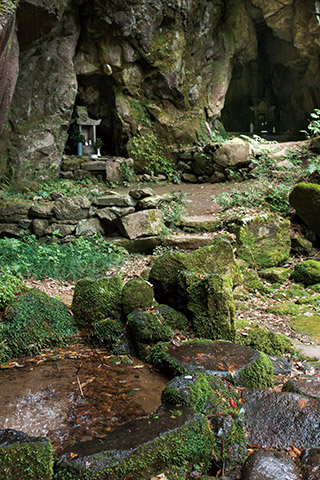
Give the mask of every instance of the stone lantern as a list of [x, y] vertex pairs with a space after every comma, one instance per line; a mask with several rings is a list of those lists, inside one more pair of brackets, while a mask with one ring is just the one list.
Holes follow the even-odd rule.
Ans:
[[95, 149], [94, 146], [96, 142], [97, 138], [96, 133], [96, 126], [100, 125], [101, 119], [96, 120], [90, 119], [86, 107], [82, 106], [76, 106], [77, 117], [76, 122], [79, 127], [79, 132], [84, 136], [83, 151], [82, 149], [84, 155], [90, 155], [95, 153]]
[[271, 105], [264, 99], [255, 99], [255, 105], [249, 108], [253, 111], [254, 115], [254, 123], [250, 125], [250, 133], [275, 133], [275, 118], [274, 111], [276, 107]]

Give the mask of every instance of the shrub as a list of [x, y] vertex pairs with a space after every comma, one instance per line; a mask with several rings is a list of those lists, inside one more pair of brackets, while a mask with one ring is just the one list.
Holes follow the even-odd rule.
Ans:
[[22, 292], [25, 288], [19, 276], [12, 275], [7, 272], [3, 272], [5, 273], [0, 274], [0, 309], [2, 309], [9, 305], [11, 301], [15, 296], [17, 294]]

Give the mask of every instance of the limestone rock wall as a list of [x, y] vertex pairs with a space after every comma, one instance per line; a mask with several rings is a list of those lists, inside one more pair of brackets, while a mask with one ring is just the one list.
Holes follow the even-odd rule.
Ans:
[[[269, 100], [278, 103], [282, 125], [290, 124], [291, 119], [298, 118], [299, 124], [305, 122], [308, 113], [320, 104], [319, 75], [319, 28], [313, 0], [165, 0], [20, 0], [17, 15], [20, 72], [6, 126], [0, 138], [0, 153], [1, 171], [21, 184], [44, 180], [55, 175], [59, 169], [75, 104], [86, 106], [91, 117], [102, 118], [98, 134], [105, 142], [105, 154], [126, 156], [131, 154], [135, 138], [151, 136], [155, 144], [185, 145], [208, 138], [222, 112], [227, 125], [232, 118], [244, 116], [241, 126], [248, 123], [246, 115], [254, 89], [253, 80], [257, 83], [262, 79], [264, 93], [268, 96], [267, 85], [272, 92]], [[252, 67], [261, 71], [256, 76], [252, 74]]]

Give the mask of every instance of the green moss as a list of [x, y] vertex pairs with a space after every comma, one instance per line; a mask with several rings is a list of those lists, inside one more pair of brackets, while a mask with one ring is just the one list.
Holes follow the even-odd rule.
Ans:
[[265, 353], [269, 355], [281, 355], [288, 352], [292, 352], [292, 348], [290, 340], [284, 335], [280, 334], [276, 334], [264, 328], [258, 326], [254, 326], [248, 330], [246, 330], [247, 336], [241, 337], [242, 343], [255, 349]]
[[190, 285], [187, 289], [188, 309], [191, 314], [191, 319], [193, 330], [196, 336], [200, 338], [233, 340], [235, 336], [234, 320], [235, 316], [235, 307], [232, 292], [232, 278], [220, 275], [208, 275], [203, 279]]
[[310, 336], [316, 343], [320, 343], [320, 316], [315, 314], [313, 315], [298, 315], [294, 317], [290, 324], [293, 329], [302, 334]]
[[147, 361], [154, 364], [155, 367], [160, 369], [168, 374], [172, 376], [178, 376], [189, 372], [187, 367], [183, 365], [177, 360], [175, 358], [168, 354], [168, 348], [171, 344], [166, 342], [161, 342], [152, 347], [149, 351], [146, 358]]
[[320, 293], [320, 283], [315, 283], [317, 284], [310, 285], [310, 289], [314, 292], [316, 293]]
[[92, 327], [90, 334], [92, 340], [102, 346], [109, 347], [113, 353], [119, 353], [126, 343], [124, 335], [125, 329], [123, 324], [119, 320], [115, 320], [110, 318], [104, 319], [93, 322]]
[[173, 331], [167, 324], [166, 326], [164, 319], [157, 309], [152, 310], [154, 311], [144, 311], [140, 310], [130, 313], [128, 316], [127, 328], [130, 333], [140, 358], [145, 359], [150, 348], [150, 347], [158, 342], [169, 340], [171, 338]]
[[143, 309], [152, 306], [154, 294], [153, 290], [152, 285], [146, 281], [142, 279], [138, 278], [133, 279], [128, 281], [124, 286], [122, 292], [122, 306], [123, 310], [126, 315], [138, 309]]
[[51, 480], [53, 472], [53, 449], [50, 441], [38, 439], [36, 440], [24, 438], [20, 443], [15, 443], [3, 446], [0, 446], [0, 478], [4, 480]]
[[246, 217], [240, 220], [238, 224], [231, 224], [229, 230], [236, 234], [237, 240], [237, 256], [245, 261], [251, 266], [257, 268], [263, 268], [275, 266], [288, 258], [290, 253], [290, 222], [282, 220], [278, 215], [271, 213], [258, 215], [253, 217]]
[[291, 269], [277, 267], [279, 268], [271, 268], [260, 271], [260, 276], [264, 278], [268, 281], [272, 283], [277, 283], [281, 284], [288, 280], [291, 272]]
[[292, 299], [307, 298], [311, 295], [310, 294], [306, 289], [304, 289], [302, 285], [293, 285], [285, 291], [285, 297], [288, 299]]
[[238, 374], [238, 383], [249, 388], [265, 388], [272, 387], [274, 383], [273, 365], [270, 359], [266, 354], [261, 352], [258, 358], [251, 365], [247, 367]]
[[282, 303], [277, 305], [273, 305], [266, 308], [266, 312], [278, 315], [296, 315], [300, 312], [299, 306], [292, 302], [284, 302]]
[[313, 260], [306, 260], [295, 265], [294, 271], [292, 277], [295, 281], [301, 283], [306, 286], [316, 284], [320, 282], [320, 262]]
[[149, 278], [154, 286], [156, 299], [161, 302], [168, 304], [182, 311], [186, 309], [185, 295], [184, 291], [179, 290], [179, 278], [181, 272], [186, 272], [200, 274], [199, 278], [204, 274], [215, 273], [230, 276], [235, 284], [239, 283], [241, 279], [240, 269], [234, 257], [233, 249], [229, 241], [220, 237], [215, 240], [213, 244], [207, 247], [200, 248], [189, 253], [173, 252], [169, 252], [156, 260], [151, 270]]
[[157, 308], [164, 320], [164, 322], [167, 326], [171, 327], [173, 331], [186, 332], [189, 328], [189, 322], [186, 316], [182, 313], [166, 305], [159, 305]]
[[59, 300], [53, 298], [38, 290], [34, 289], [26, 293], [21, 294], [9, 307], [6, 313], [4, 324], [4, 335], [6, 344], [14, 356], [23, 356], [37, 353], [43, 348], [49, 348], [55, 346], [62, 345], [71, 340], [76, 332], [73, 317], [70, 315], [68, 307]]
[[18, 276], [10, 274], [6, 272], [1, 274], [0, 275], [0, 310], [5, 307], [9, 305], [11, 301], [15, 298], [15, 295], [27, 290], [26, 286], [22, 283], [22, 279]]
[[81, 327], [87, 327], [94, 322], [109, 317], [119, 319], [121, 310], [122, 281], [120, 276], [110, 276], [96, 280], [88, 278], [82, 279], [76, 283], [74, 293], [73, 300], [71, 308], [74, 314], [77, 324]]

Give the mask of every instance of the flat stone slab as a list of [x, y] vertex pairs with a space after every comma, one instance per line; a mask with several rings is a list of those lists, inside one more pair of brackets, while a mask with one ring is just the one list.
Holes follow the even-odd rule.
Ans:
[[211, 215], [193, 216], [184, 215], [180, 218], [179, 227], [183, 229], [186, 228], [202, 232], [213, 232], [217, 231], [217, 227], [219, 223], [219, 220]]
[[313, 376], [309, 376], [305, 375], [305, 376], [298, 377], [294, 379], [290, 379], [283, 387], [283, 391], [301, 394], [301, 395], [305, 395], [309, 397], [318, 398], [320, 399], [320, 377]]
[[298, 394], [286, 392], [273, 392], [262, 390], [249, 390], [245, 392], [245, 402], [243, 406], [245, 410], [245, 421], [248, 443], [258, 445], [264, 448], [287, 449], [292, 445], [300, 449], [310, 447], [320, 447], [320, 399], [312, 399]]
[[[130, 422], [115, 429], [103, 440], [95, 439], [90, 441], [78, 443], [66, 450], [57, 462], [57, 468], [58, 478], [82, 478], [111, 478], [117, 480], [125, 478], [150, 478], [151, 473], [160, 473], [163, 468], [170, 466], [171, 457], [182, 464], [186, 468], [192, 467], [198, 461], [208, 462], [212, 455], [212, 450], [215, 442], [213, 434], [205, 417], [188, 408], [183, 407], [179, 409], [179, 415], [173, 415], [172, 410], [163, 408], [153, 415]], [[196, 450], [196, 442], [201, 442], [203, 446], [201, 450]]]
[[169, 235], [163, 239], [163, 245], [166, 247], [172, 248], [176, 247], [180, 249], [191, 250], [211, 245], [214, 241], [213, 237], [208, 235], [183, 234], [179, 234], [175, 235]]
[[168, 355], [172, 356], [177, 362], [185, 366], [188, 370], [193, 371], [202, 370], [209, 375], [217, 375], [223, 377], [231, 375], [234, 376], [257, 359], [260, 353], [249, 347], [244, 346], [225, 341], [211, 342], [196, 343], [188, 342], [183, 344], [178, 347], [171, 345], [167, 350]]

